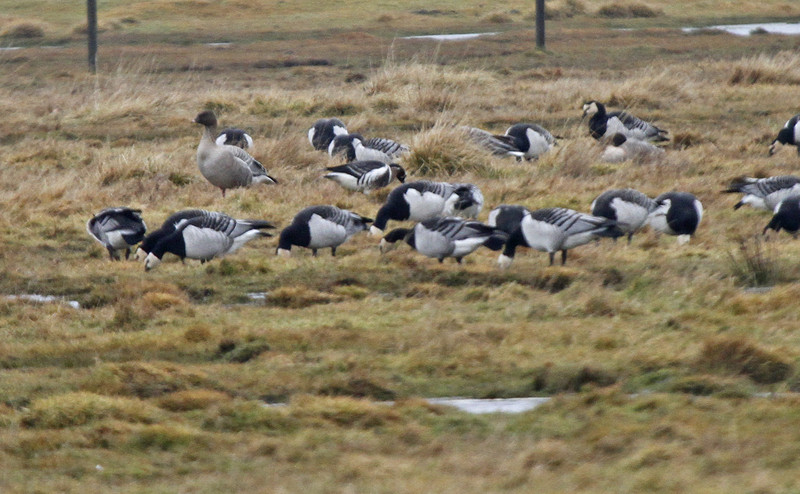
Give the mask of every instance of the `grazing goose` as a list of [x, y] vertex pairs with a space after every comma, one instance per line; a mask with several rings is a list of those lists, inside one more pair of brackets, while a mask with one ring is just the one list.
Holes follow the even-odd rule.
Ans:
[[497, 206], [497, 207], [490, 211], [487, 223], [490, 226], [494, 226], [510, 235], [518, 228], [524, 216], [530, 213], [528, 209], [522, 206], [514, 205], [504, 205]]
[[125, 249], [125, 258], [128, 259], [130, 255], [130, 247], [141, 241], [146, 231], [146, 226], [140, 215], [141, 210], [124, 207], [105, 208], [91, 218], [86, 224], [87, 232], [107, 249], [111, 260], [121, 260], [116, 250]]
[[308, 131], [308, 139], [312, 146], [317, 150], [327, 150], [331, 142], [337, 135], [343, 135], [348, 133], [345, 124], [337, 118], [324, 118], [316, 121]]
[[800, 193], [800, 177], [789, 175], [763, 178], [738, 177], [733, 180], [724, 193], [743, 193], [742, 199], [733, 206], [735, 210], [746, 204], [758, 209], [774, 211], [776, 206], [787, 197]]
[[239, 147], [243, 149], [247, 149], [253, 146], [253, 139], [247, 132], [241, 129], [233, 128], [228, 128], [219, 133], [215, 141], [219, 145], [230, 145]]
[[335, 256], [337, 247], [347, 241], [351, 236], [360, 231], [365, 230], [372, 219], [332, 206], [320, 205], [305, 208], [296, 215], [291, 224], [281, 232], [276, 253], [282, 256], [289, 256], [293, 245], [312, 249], [312, 255], [316, 257], [318, 249], [330, 247], [332, 256]]
[[324, 177], [333, 181], [348, 190], [359, 191], [368, 194], [372, 191], [389, 185], [394, 178], [404, 184], [407, 172], [399, 165], [394, 163], [388, 164], [378, 161], [355, 161], [343, 165], [327, 168], [328, 173]]
[[544, 128], [536, 124], [528, 124], [520, 123], [509, 127], [504, 135], [495, 135], [481, 129], [470, 127], [463, 127], [470, 138], [480, 146], [485, 148], [493, 154], [515, 156], [517, 160], [526, 159], [536, 159], [556, 145], [556, 139]]
[[498, 265], [502, 268], [507, 268], [513, 261], [516, 249], [518, 245], [526, 246], [549, 254], [550, 265], [554, 264], [555, 253], [560, 250], [562, 265], [566, 263], [567, 255], [567, 250], [585, 244], [598, 237], [607, 237], [616, 238], [623, 235], [622, 231], [617, 228], [615, 221], [606, 218], [594, 216], [564, 208], [546, 208], [537, 210], [524, 214], [518, 228], [510, 235], [503, 252], [498, 259]]
[[484, 203], [484, 198], [480, 190], [476, 185], [467, 183], [452, 183], [453, 191], [450, 196], [446, 199], [443, 214], [449, 216], [457, 216], [476, 220], [482, 208]]
[[663, 130], [624, 111], [615, 111], [608, 114], [605, 107], [602, 103], [595, 101], [589, 101], [583, 105], [583, 117], [591, 115], [588, 123], [591, 136], [598, 140], [607, 139], [617, 133], [640, 140], [653, 141], [666, 141], [669, 139], [664, 135], [668, 132]]
[[616, 226], [624, 233], [628, 234], [628, 243], [630, 243], [635, 232], [642, 228], [647, 222], [649, 215], [657, 207], [656, 202], [644, 194], [634, 189], [627, 188], [609, 190], [603, 193], [592, 202], [591, 209], [593, 215], [610, 219], [616, 222]]
[[145, 269], [148, 271], [158, 266], [166, 252], [174, 254], [182, 260], [186, 258], [199, 260], [205, 262], [214, 258], [234, 253], [246, 243], [254, 238], [273, 235], [261, 230], [275, 228], [273, 224], [267, 221], [235, 219], [225, 214], [216, 212], [206, 212], [201, 215], [179, 221], [174, 231], [165, 235], [157, 241], [145, 259]]
[[148, 234], [141, 242], [138, 247], [134, 256], [136, 260], [143, 260], [152, 249], [161, 239], [175, 231], [179, 223], [183, 220], [194, 218], [200, 216], [218, 214], [224, 214], [198, 209], [188, 209], [179, 211], [169, 216], [158, 229]]
[[408, 146], [401, 144], [389, 139], [381, 138], [376, 138], [366, 139], [359, 134], [344, 134], [335, 137], [329, 146], [328, 150], [331, 157], [343, 155], [347, 161], [380, 161], [389, 164], [396, 160], [409, 150]]
[[204, 131], [197, 149], [197, 161], [201, 174], [213, 185], [220, 188], [224, 197], [227, 188], [246, 187], [254, 183], [277, 183], [277, 181], [267, 173], [263, 166], [243, 149], [235, 146], [218, 144], [213, 137], [216, 133], [217, 121], [215, 114], [211, 111], [202, 111], [193, 121], [204, 126]]
[[621, 133], [616, 133], [611, 138], [610, 144], [606, 146], [601, 156], [601, 161], [612, 163], [617, 163], [630, 160], [640, 163], [656, 160], [665, 154], [663, 149], [649, 142], [626, 136]]
[[381, 240], [380, 249], [382, 253], [386, 252], [392, 249], [398, 241], [403, 240], [416, 250], [425, 256], [438, 259], [440, 263], [447, 257], [453, 257], [460, 265], [463, 257], [473, 252], [482, 245], [494, 250], [500, 250], [508, 237], [508, 234], [498, 229], [479, 222], [452, 217], [437, 217], [416, 224], [413, 229], [399, 228], [391, 231]]
[[483, 204], [483, 197], [478, 188], [472, 184], [454, 184], [443, 182], [417, 181], [403, 184], [391, 191], [384, 204], [379, 210], [374, 223], [370, 229], [370, 235], [381, 235], [389, 220], [404, 221], [408, 220], [420, 222], [442, 215], [450, 215], [476, 217]]
[[671, 192], [660, 195], [655, 199], [656, 207], [650, 214], [649, 223], [656, 231], [670, 235], [678, 236], [679, 246], [687, 243], [695, 232], [702, 218], [703, 212], [702, 204], [694, 195], [684, 192]]
[[776, 147], [778, 143], [785, 145], [792, 145], [796, 146], [798, 155], [800, 155], [800, 114], [798, 114], [789, 119], [784, 126], [779, 132], [776, 138], [772, 142], [769, 149], [769, 155], [772, 156], [776, 151]]
[[789, 233], [796, 239], [800, 228], [800, 195], [792, 195], [779, 203], [775, 209], [774, 215], [770, 221], [763, 230], [763, 234], [767, 234], [767, 230], [772, 229], [778, 232], [783, 229]]

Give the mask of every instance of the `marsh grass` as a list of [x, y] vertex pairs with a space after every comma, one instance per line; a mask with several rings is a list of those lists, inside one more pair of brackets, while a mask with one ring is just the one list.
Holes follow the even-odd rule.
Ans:
[[728, 251], [728, 258], [730, 270], [738, 283], [746, 287], [763, 287], [772, 286], [784, 280], [784, 271], [774, 252], [773, 248], [759, 236], [739, 240], [738, 253]]

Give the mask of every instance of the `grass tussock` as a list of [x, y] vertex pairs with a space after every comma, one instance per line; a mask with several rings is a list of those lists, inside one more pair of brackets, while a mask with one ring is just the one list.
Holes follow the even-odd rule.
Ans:
[[469, 140], [468, 136], [458, 128], [447, 125], [437, 124], [432, 128], [416, 135], [411, 145], [411, 152], [405, 157], [403, 162], [406, 168], [416, 175], [429, 176], [442, 176], [446, 177], [469, 172], [485, 175], [490, 172], [489, 156]]
[[[545, 3], [545, 20], [557, 20], [571, 18], [580, 15], [586, 14], [587, 10], [585, 3], [580, 0], [558, 0], [554, 1], [550, 1]], [[525, 18], [530, 21], [535, 20], [536, 13], [534, 12]]]
[[110, 418], [123, 421], [149, 423], [159, 420], [162, 416], [158, 409], [140, 400], [121, 397], [109, 397], [86, 392], [76, 392], [53, 396], [33, 401], [21, 419], [21, 423], [24, 427], [35, 428], [62, 428], [79, 426], [96, 421]]
[[398, 421], [400, 417], [392, 408], [365, 400], [343, 397], [322, 397], [303, 395], [293, 399], [290, 405], [290, 415], [306, 422], [315, 422], [321, 425], [328, 423], [344, 427], [374, 428]]
[[278, 288], [270, 292], [267, 296], [265, 303], [269, 306], [298, 309], [320, 304], [327, 304], [340, 301], [341, 297], [332, 294], [310, 289], [304, 286], [288, 286]]
[[226, 339], [221, 342], [218, 347], [218, 356], [225, 361], [235, 363], [244, 363], [256, 358], [263, 353], [270, 350], [270, 345], [262, 338], [256, 337], [243, 342], [238, 342]]
[[20, 40], [44, 38], [46, 33], [46, 25], [38, 21], [22, 20], [18, 20], [7, 24], [0, 29], [0, 38], [7, 39]]
[[229, 395], [219, 391], [204, 389], [193, 389], [171, 393], [160, 398], [157, 403], [160, 408], [174, 412], [183, 412], [193, 410], [202, 410], [231, 400]]
[[176, 364], [158, 364], [139, 362], [128, 362], [117, 364], [103, 364], [95, 367], [90, 375], [82, 385], [82, 389], [96, 393], [115, 395], [134, 396], [140, 398], [150, 398], [207, 385], [209, 381], [204, 373], [185, 369]]
[[800, 57], [796, 52], [784, 51], [773, 55], [767, 54], [761, 54], [739, 60], [733, 64], [732, 71], [727, 82], [732, 85], [777, 84], [800, 84]]
[[783, 277], [783, 270], [774, 252], [761, 236], [741, 239], [736, 253], [728, 251], [728, 265], [732, 275], [740, 285], [747, 287], [757, 287], [772, 286], [780, 282]]
[[781, 382], [788, 378], [792, 371], [792, 366], [784, 357], [772, 352], [761, 348], [745, 338], [725, 337], [708, 339], [704, 344], [697, 361], [698, 367], [712, 370], [716, 370], [735, 375], [745, 375], [757, 383], [766, 384]]
[[664, 16], [664, 11], [650, 6], [646, 4], [634, 2], [630, 3], [621, 3], [617, 2], [601, 6], [597, 11], [597, 15], [600, 17], [616, 19], [631, 18], [650, 18]]
[[160, 424], [155, 424], [142, 427], [132, 433], [128, 439], [127, 446], [133, 449], [144, 450], [156, 449], [163, 451], [168, 451], [189, 446], [202, 448], [208, 447], [208, 443], [205, 439], [203, 433], [193, 428], [178, 424], [172, 424], [168, 425]]

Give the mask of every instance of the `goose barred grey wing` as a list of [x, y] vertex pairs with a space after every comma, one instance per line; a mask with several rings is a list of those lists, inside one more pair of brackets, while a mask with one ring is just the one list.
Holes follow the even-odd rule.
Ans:
[[409, 147], [387, 138], [371, 138], [361, 142], [366, 147], [380, 151], [392, 157], [396, 157], [404, 153], [409, 151]]
[[514, 137], [507, 135], [497, 135], [481, 129], [472, 127], [462, 127], [473, 142], [487, 150], [493, 154], [498, 155], [511, 155], [520, 157], [524, 155], [517, 145]]
[[558, 227], [567, 233], [568, 235], [572, 235], [592, 230], [607, 225], [609, 221], [607, 218], [594, 216], [565, 208], [545, 208], [531, 212], [531, 216], [536, 220], [545, 222]]

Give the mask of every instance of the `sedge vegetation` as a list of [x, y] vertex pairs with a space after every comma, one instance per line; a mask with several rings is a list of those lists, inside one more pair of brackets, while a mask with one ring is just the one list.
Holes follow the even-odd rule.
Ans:
[[[703, 23], [732, 2], [678, 2], [642, 10], [642, 2], [608, 2], [607, 7], [574, 1], [553, 2], [547, 52], [534, 51], [529, 1], [495, 10], [474, 2], [444, 2], [437, 14], [423, 4], [386, 11], [361, 3], [358, 24], [350, 2], [331, 3], [324, 16], [297, 2], [173, 2], [109, 2], [98, 75], [87, 75], [78, 7], [0, 1], [2, 41], [23, 48], [0, 52], [0, 454], [2, 493], [45, 492], [532, 492], [789, 492], [798, 490], [798, 397], [800, 374], [797, 298], [800, 294], [799, 244], [786, 234], [757, 239], [770, 214], [748, 208], [733, 211], [736, 198], [720, 193], [732, 177], [796, 174], [800, 160], [792, 147], [767, 157], [768, 145], [800, 101], [800, 59], [795, 38], [765, 35], [742, 38], [713, 32], [683, 33], [674, 26]], [[316, 118], [336, 116], [366, 136], [390, 137], [413, 147], [403, 162], [411, 179], [476, 182], [487, 199], [483, 214], [500, 203], [588, 210], [592, 199], [609, 188], [633, 187], [653, 197], [670, 189], [692, 192], [707, 211], [696, 235], [687, 246], [645, 230], [632, 243], [604, 241], [574, 249], [566, 266], [547, 267], [547, 255], [521, 248], [510, 270], [496, 269], [497, 253], [479, 249], [459, 266], [422, 257], [404, 247], [380, 256], [376, 239], [360, 234], [337, 250], [337, 258], [293, 248], [292, 258], [276, 257], [276, 239], [256, 239], [233, 256], [202, 265], [169, 258], [151, 273], [134, 261], [112, 263], [85, 230], [85, 222], [103, 207], [140, 207], [151, 231], [178, 209], [203, 208], [286, 225], [297, 211], [310, 204], [331, 204], [373, 217], [389, 190], [366, 195], [347, 192], [320, 176], [333, 161], [310, 147], [305, 133]], [[220, 192], [201, 177], [194, 158], [201, 130], [189, 122], [202, 109], [214, 109], [222, 126], [244, 127], [255, 139], [254, 155], [281, 184]], [[605, 164], [580, 115], [582, 103], [591, 98], [631, 112], [671, 132], [664, 158], [648, 163]], [[516, 122], [537, 122], [562, 138], [555, 149], [534, 163], [494, 157], [469, 144], [457, 127], [469, 125], [500, 133]], [[519, 415], [472, 416], [420, 399], [434, 396], [509, 397], [554, 396], [544, 407]], [[507, 33], [451, 45], [392, 38], [401, 31], [486, 28]], [[764, 2], [730, 17], [753, 19], [800, 14], [784, 2]], [[63, 302], [37, 303], [9, 295], [53, 295]], [[263, 27], [244, 7], [250, 6], [274, 18]], [[627, 22], [643, 31], [614, 31], [606, 28]], [[208, 15], [231, 11], [219, 24]], [[224, 47], [203, 42], [243, 40]]]

